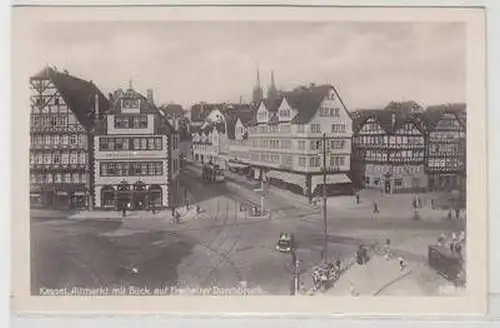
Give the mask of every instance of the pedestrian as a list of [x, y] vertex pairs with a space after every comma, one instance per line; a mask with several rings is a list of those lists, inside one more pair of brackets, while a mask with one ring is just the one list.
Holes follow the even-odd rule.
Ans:
[[173, 206], [171, 210], [171, 214], [174, 219], [176, 211], [176, 210], [177, 209]]
[[417, 206], [418, 208], [422, 208], [422, 204], [420, 196], [417, 196]]
[[455, 216], [456, 220], [459, 220], [460, 218], [460, 209], [461, 208], [457, 207], [455, 209]]
[[186, 199], [186, 209], [188, 212], [190, 208], [190, 204], [189, 199]]
[[402, 271], [407, 268], [407, 264], [406, 260], [405, 260], [401, 257], [399, 257], [398, 260], [399, 260], [400, 270]]
[[357, 192], [355, 198], [356, 196], [356, 204], [360, 204], [360, 197], [359, 192]]
[[451, 207], [448, 212], [448, 220], [452, 220], [452, 212]]
[[418, 203], [417, 204], [417, 200], [416, 196], [413, 200], [413, 208], [416, 209], [417, 209]]
[[374, 214], [378, 214], [379, 212], [379, 208], [377, 202], [374, 202], [373, 205], [373, 212]]
[[122, 217], [125, 217], [126, 215], [126, 206], [124, 205], [122, 205]]

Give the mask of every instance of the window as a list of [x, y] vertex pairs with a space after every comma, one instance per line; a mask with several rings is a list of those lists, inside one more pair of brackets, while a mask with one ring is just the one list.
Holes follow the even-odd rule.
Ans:
[[345, 132], [346, 130], [346, 125], [344, 124], [332, 124], [331, 128], [331, 132], [338, 133]]
[[330, 144], [331, 149], [344, 149], [345, 145], [345, 140], [332, 140], [331, 139]]
[[314, 133], [321, 133], [321, 125], [319, 124], [311, 124], [311, 132]]
[[321, 117], [325, 117], [330, 115], [330, 109], [325, 107], [321, 107], [320, 110], [320, 115]]
[[299, 166], [301, 167], [305, 167], [306, 165], [306, 158], [304, 157], [299, 157]]
[[301, 150], [305, 150], [305, 140], [299, 140], [298, 143], [298, 149]]
[[77, 143], [77, 139], [76, 135], [72, 134], [74, 135], [70, 135], [69, 138], [69, 140], [71, 145], [75, 145]]
[[54, 154], [53, 152], [53, 163], [56, 164], [60, 164], [61, 162], [61, 154], [59, 152], [55, 152]]
[[370, 183], [370, 177], [366, 176], [368, 177], [365, 177], [365, 184], [369, 185]]
[[319, 167], [320, 165], [320, 158], [318, 157], [311, 157], [310, 160], [310, 166], [313, 167]]
[[395, 186], [402, 186], [402, 182], [403, 182], [401, 178], [397, 178], [399, 179], [395, 179], [394, 182]]
[[148, 124], [148, 119], [147, 115], [115, 115], [115, 128], [147, 128]]

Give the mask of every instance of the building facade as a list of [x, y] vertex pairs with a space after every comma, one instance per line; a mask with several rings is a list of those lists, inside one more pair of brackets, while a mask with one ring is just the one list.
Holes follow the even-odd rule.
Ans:
[[133, 89], [131, 85], [125, 92], [120, 89], [111, 95], [109, 112], [97, 123], [94, 143], [95, 151], [95, 198], [96, 208], [102, 209], [119, 210], [125, 206], [132, 210], [168, 208], [177, 205], [179, 193], [178, 173], [180, 167], [178, 150], [179, 140], [178, 135], [173, 128], [148, 99]]
[[432, 190], [445, 190], [449, 191], [455, 189], [465, 191], [466, 163], [466, 108], [465, 104], [449, 104], [429, 107], [425, 111], [427, 132], [426, 167], [426, 171], [429, 177], [429, 188]]
[[61, 72], [54, 68], [48, 67], [30, 78], [31, 105], [30, 146], [30, 204], [35, 207], [45, 207], [66, 209], [73, 208], [93, 208], [93, 138], [92, 131], [94, 124], [96, 109], [103, 113], [107, 111], [108, 103], [106, 98], [93, 83], [70, 75], [67, 71]]
[[235, 125], [235, 137], [231, 141], [231, 157], [250, 166], [256, 179], [264, 179], [273, 184], [310, 197], [321, 194], [323, 183], [323, 155], [322, 139], [324, 133], [326, 138], [327, 186], [327, 194], [332, 195], [352, 193], [352, 183], [349, 177], [351, 152], [352, 118], [335, 88], [330, 85], [300, 87], [290, 92], [284, 92], [276, 99], [272, 101], [267, 100], [261, 101], [255, 114], [255, 118], [245, 126], [241, 122]]
[[360, 187], [379, 189], [386, 193], [408, 192], [412, 191], [419, 192], [426, 190], [428, 184], [425, 167], [426, 133], [423, 117], [422, 108], [412, 101], [404, 103], [391, 103], [385, 109], [364, 111], [358, 112], [354, 124], [353, 147], [353, 172]]

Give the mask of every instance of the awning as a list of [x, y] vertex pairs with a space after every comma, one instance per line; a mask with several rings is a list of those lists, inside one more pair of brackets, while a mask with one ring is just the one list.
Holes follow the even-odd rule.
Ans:
[[[346, 174], [329, 174], [331, 175], [327, 175], [326, 180], [327, 184], [337, 184], [350, 183], [352, 182]], [[323, 183], [323, 175], [315, 175], [311, 177], [311, 186], [313, 191], [314, 191], [317, 185], [322, 185]]]
[[56, 195], [61, 196], [67, 196], [68, 194], [67, 192], [63, 191], [58, 191], [57, 190]]
[[272, 178], [276, 179], [281, 180], [285, 182], [297, 185], [301, 187], [305, 187], [305, 175], [298, 174], [284, 171], [269, 170], [266, 174], [267, 179], [268, 178]]
[[78, 192], [74, 192], [73, 195], [76, 196], [85, 196], [86, 194], [85, 192], [77, 191]]

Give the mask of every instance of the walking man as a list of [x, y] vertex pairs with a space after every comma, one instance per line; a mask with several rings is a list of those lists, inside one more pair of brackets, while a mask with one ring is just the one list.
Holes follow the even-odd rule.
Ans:
[[459, 207], [456, 207], [455, 210], [455, 216], [456, 220], [459, 220], [460, 218], [460, 211]]
[[357, 192], [355, 198], [356, 196], [356, 204], [360, 204], [360, 197], [359, 192]]
[[373, 212], [374, 214], [378, 214], [379, 212], [379, 210], [377, 202], [374, 202], [373, 207]]

